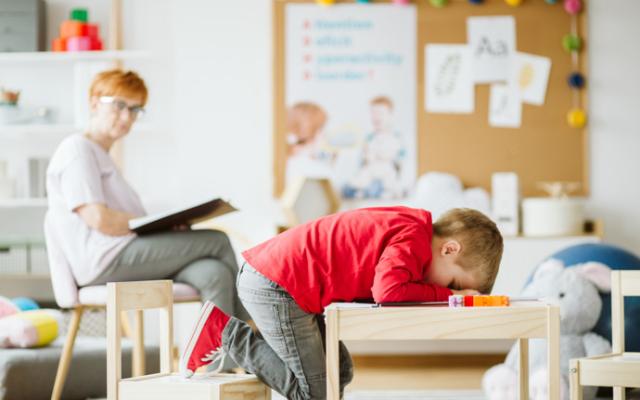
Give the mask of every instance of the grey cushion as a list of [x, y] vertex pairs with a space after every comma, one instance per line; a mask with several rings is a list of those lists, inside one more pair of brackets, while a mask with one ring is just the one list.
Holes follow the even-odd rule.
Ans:
[[[35, 349], [0, 349], [0, 400], [30, 399], [31, 400], [50, 399], [56, 372], [62, 349], [64, 338], [59, 338], [51, 346]], [[75, 344], [73, 356], [64, 388], [62, 398], [66, 400], [106, 397], [106, 339], [94, 337], [78, 337]], [[146, 373], [159, 372], [159, 349], [155, 347], [147, 347], [145, 351], [146, 359]], [[128, 340], [122, 340], [122, 369], [123, 377], [129, 377], [131, 373], [131, 353], [132, 345]]]

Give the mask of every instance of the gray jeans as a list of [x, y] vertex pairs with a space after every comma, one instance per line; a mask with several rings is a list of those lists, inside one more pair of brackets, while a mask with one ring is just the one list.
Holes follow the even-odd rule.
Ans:
[[[222, 333], [223, 348], [235, 362], [246, 370], [256, 375], [265, 383], [288, 399], [297, 400], [326, 399], [326, 377], [324, 319], [323, 315], [310, 314], [303, 311], [285, 290], [245, 263], [242, 267], [238, 276], [238, 291], [240, 298], [259, 330], [259, 334], [254, 333], [246, 323], [232, 317]], [[339, 348], [340, 362], [340, 391], [342, 396], [344, 388], [353, 379], [353, 367], [351, 358], [342, 341]]]
[[210, 300], [228, 314], [247, 321], [250, 317], [238, 298], [235, 285], [238, 269], [234, 251], [226, 234], [216, 230], [195, 230], [191, 231], [171, 231], [137, 237], [126, 246], [100, 275], [88, 285], [104, 284], [108, 282], [168, 279], [188, 284], [198, 290], [203, 301]]

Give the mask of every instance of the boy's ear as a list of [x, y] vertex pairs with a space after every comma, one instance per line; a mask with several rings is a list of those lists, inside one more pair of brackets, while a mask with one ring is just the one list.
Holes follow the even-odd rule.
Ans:
[[459, 254], [461, 250], [461, 246], [459, 242], [458, 241], [453, 239], [449, 239], [443, 243], [441, 250], [441, 255], [445, 256], [448, 255], [454, 255], [454, 256]]

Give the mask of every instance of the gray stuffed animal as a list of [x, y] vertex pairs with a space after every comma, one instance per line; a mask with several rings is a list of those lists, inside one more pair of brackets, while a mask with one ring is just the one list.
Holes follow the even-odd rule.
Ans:
[[[532, 281], [524, 290], [522, 295], [543, 299], [560, 307], [560, 328], [561, 332], [560, 345], [561, 399], [569, 399], [569, 359], [608, 353], [612, 351], [609, 342], [602, 337], [590, 331], [596, 325], [602, 306], [599, 291], [610, 292], [610, 269], [602, 264], [593, 262], [565, 268], [560, 260], [551, 259], [540, 265], [536, 271]], [[510, 351], [504, 363], [495, 366], [488, 370], [483, 377], [483, 390], [489, 400], [510, 400], [518, 398], [517, 378], [519, 358], [517, 343]], [[546, 339], [531, 339], [529, 343], [529, 369], [530, 375], [529, 384], [530, 400], [548, 399]], [[595, 397], [596, 387], [584, 387], [584, 399], [589, 400]]]

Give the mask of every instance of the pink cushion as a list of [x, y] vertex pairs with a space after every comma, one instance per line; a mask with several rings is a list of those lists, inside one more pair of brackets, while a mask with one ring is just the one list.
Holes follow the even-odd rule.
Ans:
[[[97, 286], [88, 286], [79, 289], [79, 304], [88, 305], [105, 305], [107, 298], [107, 285], [99, 285]], [[187, 301], [197, 301], [199, 298], [199, 292], [191, 286], [186, 284], [174, 282], [173, 286], [174, 302]]]
[[0, 318], [12, 315], [17, 313], [21, 311], [11, 300], [2, 296], [0, 296]]

